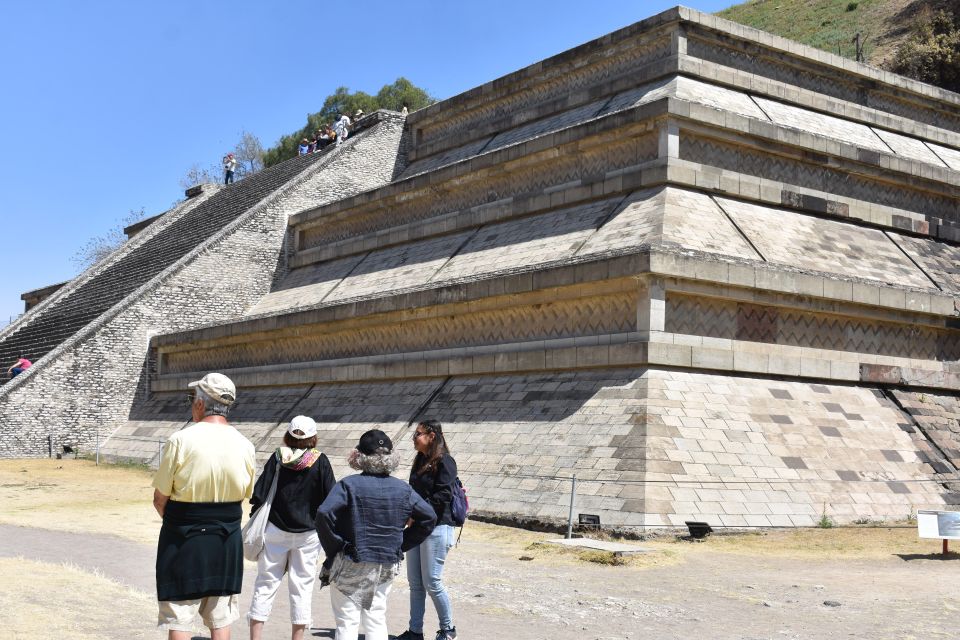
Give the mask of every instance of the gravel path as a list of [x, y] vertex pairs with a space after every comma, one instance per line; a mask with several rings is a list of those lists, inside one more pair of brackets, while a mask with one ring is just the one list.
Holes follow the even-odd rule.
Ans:
[[[953, 585], [960, 563], [955, 556], [882, 557], [874, 560], [811, 560], [723, 553], [695, 553], [686, 555], [683, 562], [644, 569], [561, 562], [544, 555], [523, 562], [511, 548], [491, 542], [473, 540], [451, 551], [446, 578], [455, 606], [455, 617], [461, 638], [555, 640], [697, 637], [751, 639], [772, 638], [956, 638], [956, 620], [960, 605]], [[154, 548], [110, 536], [86, 535], [0, 525], [0, 554], [50, 562], [68, 561], [149, 593], [153, 591]], [[407, 591], [404, 579], [398, 579], [390, 598], [389, 627], [397, 634], [406, 628]], [[315, 593], [313, 638], [332, 637], [327, 591]], [[268, 639], [288, 637], [288, 608], [283, 587], [266, 630]], [[253, 564], [247, 566], [241, 603], [245, 612], [255, 572]], [[153, 620], [123, 620], [124, 624], [150, 628]], [[247, 637], [242, 620], [234, 626], [234, 638]], [[428, 605], [427, 630], [436, 629], [436, 619]], [[105, 638], [123, 637], [123, 630], [105, 631]]]

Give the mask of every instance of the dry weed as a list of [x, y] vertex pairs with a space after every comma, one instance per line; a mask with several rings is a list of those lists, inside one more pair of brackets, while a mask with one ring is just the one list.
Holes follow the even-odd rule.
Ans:
[[160, 638], [164, 635], [152, 627], [156, 619], [156, 603], [152, 596], [120, 584], [98, 574], [85, 571], [69, 564], [56, 565], [17, 558], [0, 558], [0, 627], [8, 638], [69, 638], [73, 640], [93, 640], [105, 637], [105, 632], [109, 630], [111, 634], [120, 632], [127, 638], [148, 639]]
[[155, 543], [161, 520], [152, 507], [151, 471], [127, 466], [95, 465], [93, 461], [77, 460], [26, 459], [28, 460], [0, 460], [0, 502], [5, 506], [0, 513], [0, 523], [80, 532], [114, 534], [139, 542]]

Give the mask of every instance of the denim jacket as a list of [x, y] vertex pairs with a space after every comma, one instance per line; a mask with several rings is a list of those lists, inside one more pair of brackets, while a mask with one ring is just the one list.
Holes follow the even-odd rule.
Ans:
[[[327, 558], [332, 558], [341, 551], [355, 562], [394, 563], [401, 561], [404, 552], [418, 545], [428, 537], [436, 522], [436, 512], [407, 483], [387, 475], [376, 475], [363, 473], [346, 477], [335, 485], [317, 511], [316, 526], [320, 540]], [[412, 518], [414, 523], [405, 529], [406, 521]]]

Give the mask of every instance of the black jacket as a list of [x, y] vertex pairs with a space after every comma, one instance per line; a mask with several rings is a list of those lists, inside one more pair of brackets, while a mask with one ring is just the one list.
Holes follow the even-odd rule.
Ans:
[[275, 474], [279, 468], [280, 474], [275, 498], [272, 504], [268, 521], [283, 531], [298, 533], [313, 530], [316, 512], [336, 482], [330, 463], [325, 454], [321, 454], [319, 458], [310, 468], [300, 471], [295, 471], [279, 465], [276, 453], [267, 462], [262, 473], [255, 486], [251, 501], [251, 515], [256, 512], [266, 499]]
[[423, 454], [418, 453], [414, 461], [409, 480], [410, 484], [417, 493], [434, 508], [437, 518], [437, 524], [456, 526], [451, 515], [452, 490], [457, 478], [457, 466], [453, 457], [447, 454], [443, 455], [439, 461], [435, 471], [430, 470], [418, 475], [415, 471], [423, 459]]

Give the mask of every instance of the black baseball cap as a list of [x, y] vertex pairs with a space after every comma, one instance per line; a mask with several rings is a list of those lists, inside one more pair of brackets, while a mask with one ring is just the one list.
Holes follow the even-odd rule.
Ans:
[[374, 429], [368, 431], [362, 435], [356, 449], [362, 453], [367, 455], [371, 455], [377, 453], [377, 449], [386, 448], [388, 453], [392, 452], [393, 445], [391, 439], [381, 430]]

